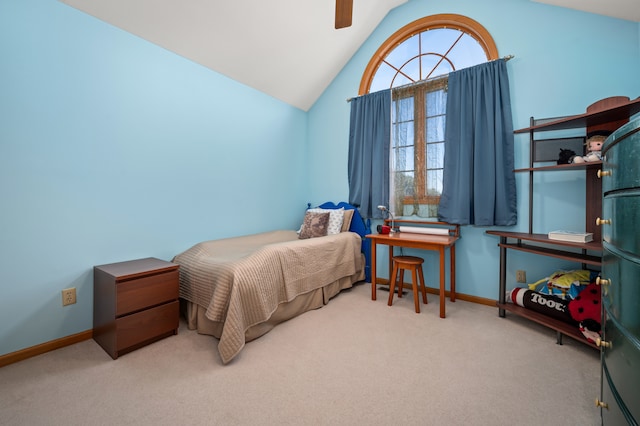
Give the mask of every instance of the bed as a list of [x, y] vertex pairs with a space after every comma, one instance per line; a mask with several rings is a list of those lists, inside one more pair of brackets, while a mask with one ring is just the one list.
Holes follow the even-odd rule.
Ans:
[[[280, 230], [244, 236], [201, 242], [174, 257], [173, 262], [180, 265], [180, 299], [188, 327], [202, 334], [212, 335], [218, 339], [218, 349], [222, 362], [227, 364], [237, 356], [248, 342], [262, 336], [280, 323], [310, 310], [322, 307], [341, 291], [367, 278], [367, 267], [370, 263], [365, 236], [370, 230], [354, 207], [346, 203], [325, 203], [317, 209], [306, 210], [305, 221], [300, 231]], [[343, 223], [339, 232], [301, 239], [307, 218], [313, 213], [315, 218], [337, 215], [341, 211], [349, 211], [350, 224]]]

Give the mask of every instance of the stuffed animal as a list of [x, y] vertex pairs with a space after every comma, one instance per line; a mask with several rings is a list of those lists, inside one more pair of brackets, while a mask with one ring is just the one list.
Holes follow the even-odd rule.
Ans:
[[563, 164], [568, 164], [572, 161], [570, 160], [576, 156], [576, 155], [575, 151], [568, 149], [562, 149], [561, 147], [557, 163], [558, 165]]
[[573, 299], [591, 282], [596, 279], [597, 273], [587, 270], [577, 270], [567, 271], [559, 270], [548, 276], [528, 285], [528, 289], [551, 295], [555, 295], [563, 299]]
[[597, 131], [589, 134], [586, 141], [585, 145], [588, 153], [584, 156], [575, 156], [570, 159], [570, 163], [581, 163], [599, 161], [602, 159], [601, 152], [602, 147], [604, 142], [608, 136], [612, 132], [604, 131]]
[[600, 287], [594, 283], [590, 284], [572, 300], [568, 303], [568, 309], [572, 319], [579, 323], [580, 330], [587, 339], [594, 342], [598, 337], [601, 330], [601, 294]]

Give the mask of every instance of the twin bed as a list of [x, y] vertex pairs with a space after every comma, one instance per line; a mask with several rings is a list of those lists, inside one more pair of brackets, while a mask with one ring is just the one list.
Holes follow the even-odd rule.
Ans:
[[371, 231], [354, 207], [346, 203], [320, 205], [321, 213], [332, 211], [336, 214], [349, 210], [350, 222], [334, 233], [327, 235], [301, 239], [296, 231], [280, 230], [245, 236], [202, 242], [177, 255], [172, 261], [180, 265], [180, 296], [188, 327], [219, 339], [218, 350], [223, 363], [228, 363], [238, 355], [246, 343], [267, 333], [279, 323], [326, 304], [343, 289], [350, 288], [355, 283], [369, 278], [369, 241], [363, 237]]

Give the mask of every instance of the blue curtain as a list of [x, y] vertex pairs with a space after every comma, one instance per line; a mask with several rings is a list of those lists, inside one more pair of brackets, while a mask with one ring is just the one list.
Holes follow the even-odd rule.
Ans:
[[387, 89], [355, 98], [351, 102], [348, 167], [349, 193], [349, 203], [358, 207], [361, 215], [365, 218], [374, 218], [381, 219], [383, 212], [377, 209], [377, 205], [389, 206], [389, 163], [391, 124], [391, 90]]
[[443, 187], [438, 213], [439, 219], [453, 224], [485, 226], [508, 226], [517, 224], [517, 208], [513, 145], [514, 141], [508, 76], [505, 60], [497, 60], [450, 73], [448, 79]]

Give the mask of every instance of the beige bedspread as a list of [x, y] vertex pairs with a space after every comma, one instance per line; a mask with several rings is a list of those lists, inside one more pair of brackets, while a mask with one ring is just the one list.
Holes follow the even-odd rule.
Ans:
[[281, 303], [291, 301], [297, 296], [327, 285], [342, 277], [354, 275], [364, 268], [361, 252], [361, 238], [357, 233], [347, 232], [323, 237], [300, 240], [295, 231], [274, 231], [253, 235], [203, 242], [174, 257], [173, 262], [180, 264], [180, 297], [207, 308], [206, 317], [213, 321], [224, 322], [223, 330], [219, 340], [218, 349], [224, 363], [231, 361], [245, 345], [245, 330], [254, 325], [266, 321]]

